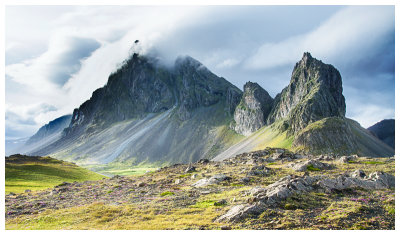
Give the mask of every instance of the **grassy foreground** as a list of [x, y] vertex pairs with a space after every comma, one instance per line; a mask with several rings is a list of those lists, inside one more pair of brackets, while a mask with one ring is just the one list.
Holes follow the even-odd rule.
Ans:
[[59, 160], [49, 157], [32, 157], [20, 155], [14, 155], [6, 158], [5, 171], [5, 193], [21, 193], [28, 189], [32, 191], [41, 190], [51, 188], [63, 182], [75, 182], [73, 181], [81, 182], [91, 180], [99, 180], [106, 177], [78, 166], [72, 163]]
[[[254, 164], [249, 163], [246, 157], [244, 160], [202, 163], [194, 163], [195, 171], [185, 172], [189, 165], [179, 164], [138, 176], [116, 177], [100, 180], [69, 184], [56, 187], [54, 189], [14, 195], [6, 195], [6, 229], [214, 229], [357, 229], [394, 229], [395, 213], [395, 189], [368, 190], [360, 189], [351, 189], [329, 193], [322, 191], [314, 191], [291, 196], [274, 207], [269, 208], [257, 216], [251, 216], [235, 222], [219, 221], [215, 220], [234, 206], [249, 203], [249, 191], [255, 187], [264, 187], [273, 183], [283, 177], [289, 175], [301, 176], [305, 172], [297, 172], [287, 166], [290, 162], [280, 160], [259, 164], [268, 168], [268, 172], [264, 173], [254, 169]], [[361, 157], [348, 163], [342, 163], [337, 160], [323, 161], [334, 166], [329, 170], [309, 170], [308, 175], [313, 176], [324, 175], [330, 177], [335, 177], [361, 168], [367, 175], [376, 171], [382, 171], [394, 175], [394, 158], [365, 158]], [[218, 174], [223, 174], [231, 178], [220, 182], [202, 187], [192, 187], [198, 181]]]

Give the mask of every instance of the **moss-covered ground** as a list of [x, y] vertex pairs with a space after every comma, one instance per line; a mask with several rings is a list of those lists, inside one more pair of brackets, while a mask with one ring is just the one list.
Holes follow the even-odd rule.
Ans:
[[[287, 175], [303, 176], [304, 172], [297, 172], [286, 166], [290, 162], [279, 160], [272, 163], [264, 162], [259, 164], [269, 168], [268, 173], [259, 175], [249, 174], [254, 166], [245, 161], [229, 161], [192, 164], [197, 169], [192, 172], [184, 172], [188, 165], [181, 164], [162, 168], [156, 171], [137, 176], [116, 177], [61, 186], [48, 190], [6, 196], [6, 229], [222, 229], [355, 229], [394, 229], [395, 213], [395, 189], [389, 189], [370, 191], [359, 189], [353, 189], [329, 193], [318, 191], [295, 195], [266, 210], [262, 214], [233, 222], [216, 222], [215, 219], [227, 212], [233, 206], [247, 203], [250, 197], [248, 191], [257, 186], [265, 187]], [[364, 170], [367, 175], [376, 171], [382, 171], [395, 175], [394, 158], [367, 158], [361, 157], [350, 163], [344, 164], [336, 160], [323, 162], [333, 165], [333, 169], [320, 171], [308, 170], [309, 175], [325, 175], [332, 177], [359, 169]], [[196, 188], [191, 185], [202, 178], [208, 178], [217, 174], [224, 174], [232, 178], [209, 186]]]

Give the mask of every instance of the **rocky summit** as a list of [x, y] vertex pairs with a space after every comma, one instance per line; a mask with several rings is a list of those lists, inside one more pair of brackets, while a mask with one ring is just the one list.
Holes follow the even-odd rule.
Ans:
[[270, 96], [267, 91], [266, 91], [256, 83], [248, 82], [244, 85], [244, 92], [242, 96], [241, 100], [238, 106], [236, 107], [234, 115], [235, 124], [233, 128], [238, 133], [248, 136], [265, 125], [266, 118], [267, 118], [272, 108], [273, 100]]
[[341, 76], [338, 70], [331, 65], [325, 63], [312, 57], [310, 53], [306, 52], [300, 61], [294, 67], [289, 85], [275, 98], [275, 104], [273, 110], [269, 116], [267, 122], [269, 124], [281, 119], [286, 120], [292, 133], [294, 133], [304, 128], [311, 123], [326, 117], [344, 117], [346, 109], [345, 103], [345, 99], [342, 93], [343, 89]]

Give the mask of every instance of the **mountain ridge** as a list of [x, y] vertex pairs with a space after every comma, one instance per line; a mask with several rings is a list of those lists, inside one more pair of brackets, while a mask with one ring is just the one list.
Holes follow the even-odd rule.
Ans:
[[[201, 158], [218, 158], [227, 151], [234, 154], [223, 158], [231, 157], [240, 152], [228, 151], [239, 143], [243, 147], [238, 149], [250, 151], [261, 147], [283, 147], [311, 153], [323, 153], [375, 155], [381, 151], [384, 156], [391, 156], [393, 152], [382, 146], [382, 142], [352, 121], [345, 118], [346, 107], [343, 92], [341, 75], [336, 68], [312, 57], [310, 53], [305, 52], [302, 58], [294, 67], [290, 83], [274, 99], [258, 84], [249, 82], [244, 85], [244, 93], [225, 79], [214, 74], [198, 61], [188, 56], [178, 57], [173, 68], [162, 67], [150, 58], [135, 54], [119, 69], [111, 74], [106, 85], [93, 92], [92, 97], [74, 111], [69, 126], [64, 130], [60, 139], [32, 153], [36, 155], [46, 155], [51, 154], [56, 157], [86, 164], [103, 164], [117, 161], [138, 164], [142, 162], [176, 163], [196, 161]], [[341, 146], [337, 146], [328, 139], [337, 139]], [[366, 136], [365, 140], [357, 140], [356, 135]], [[364, 143], [368, 143], [377, 149], [369, 149]], [[338, 128], [338, 132], [329, 132], [330, 128]]]

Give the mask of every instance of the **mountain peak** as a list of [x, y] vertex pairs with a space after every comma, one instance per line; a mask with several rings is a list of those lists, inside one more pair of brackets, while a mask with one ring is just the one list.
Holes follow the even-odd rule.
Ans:
[[264, 126], [267, 117], [271, 110], [273, 104], [273, 100], [268, 93], [268, 92], [256, 83], [251, 82], [247, 82], [243, 87], [244, 92], [241, 100], [238, 106], [236, 107], [234, 115], [234, 119], [236, 123], [234, 129], [236, 132], [247, 136]]
[[267, 122], [268, 124], [272, 123], [276, 120], [283, 119], [289, 119], [291, 130], [295, 132], [303, 128], [312, 122], [328, 117], [345, 117], [345, 100], [343, 95], [342, 80], [339, 71], [331, 65], [325, 63], [312, 57], [310, 53], [305, 52], [301, 60], [297, 62], [293, 70], [290, 84], [277, 96], [274, 109]]

